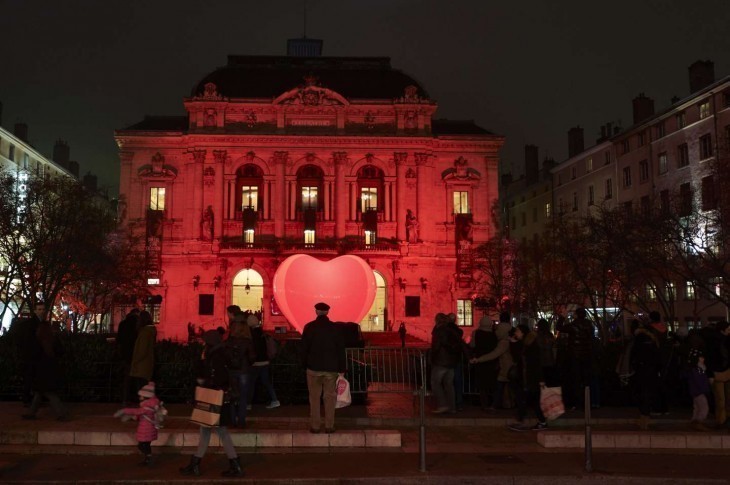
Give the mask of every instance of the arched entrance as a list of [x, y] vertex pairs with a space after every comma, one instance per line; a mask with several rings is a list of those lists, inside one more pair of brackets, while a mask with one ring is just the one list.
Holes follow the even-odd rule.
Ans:
[[378, 271], [373, 271], [376, 281], [376, 296], [372, 306], [368, 313], [360, 323], [361, 331], [382, 331], [386, 330], [386, 321], [387, 291], [385, 279]]
[[243, 269], [233, 278], [232, 295], [232, 304], [237, 305], [244, 311], [258, 312], [263, 310], [263, 299], [264, 295], [263, 280], [262, 276], [256, 271], [252, 269]]

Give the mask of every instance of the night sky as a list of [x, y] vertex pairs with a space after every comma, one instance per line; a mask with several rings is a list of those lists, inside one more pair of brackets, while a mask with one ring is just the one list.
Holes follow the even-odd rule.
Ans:
[[[390, 56], [393, 66], [417, 78], [439, 104], [438, 117], [475, 120], [478, 124], [508, 138], [502, 157], [503, 170], [523, 173], [523, 144], [530, 143], [540, 146], [540, 158], [548, 155], [560, 161], [567, 157], [567, 130], [578, 123], [585, 128], [586, 146], [592, 145], [603, 123], [621, 121], [624, 127], [631, 125], [631, 99], [641, 92], [655, 99], [657, 111], [669, 105], [670, 97], [689, 95], [687, 67], [698, 58], [714, 60], [716, 79], [730, 75], [730, 0], [547, 0], [543, 1], [431, 0], [307, 0], [307, 36], [323, 39], [325, 56]], [[119, 165], [112, 130], [130, 125], [148, 114], [183, 114], [182, 99], [202, 76], [226, 62], [226, 55], [285, 55], [286, 39], [303, 35], [303, 0], [278, 1], [94, 0], [0, 0], [0, 29], [3, 39], [0, 69], [0, 100], [4, 105], [2, 124], [9, 131], [18, 120], [29, 124], [31, 143], [49, 157], [56, 138], [67, 140], [83, 174], [91, 170], [113, 194], [117, 191]]]

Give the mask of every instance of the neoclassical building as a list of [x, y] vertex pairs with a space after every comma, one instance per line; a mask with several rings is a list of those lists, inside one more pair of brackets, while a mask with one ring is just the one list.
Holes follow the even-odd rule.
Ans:
[[229, 56], [227, 64], [204, 76], [183, 101], [187, 116], [151, 116], [115, 133], [121, 159], [120, 220], [145, 234], [149, 290], [158, 297], [155, 308], [163, 338], [185, 338], [188, 322], [210, 328], [223, 323], [227, 304], [262, 312], [265, 327], [288, 326], [272, 295], [272, 280], [279, 264], [289, 255], [305, 253], [326, 261], [343, 254], [355, 254], [370, 263], [379, 286], [373, 308], [360, 325], [367, 331], [387, 330], [404, 320], [410, 333], [428, 339], [435, 312], [456, 312], [462, 325], [473, 325], [472, 300], [474, 296], [471, 248], [489, 239], [494, 230], [492, 209], [496, 199], [499, 150], [505, 139], [469, 122], [436, 119], [437, 104], [414, 78], [391, 67], [389, 58]]

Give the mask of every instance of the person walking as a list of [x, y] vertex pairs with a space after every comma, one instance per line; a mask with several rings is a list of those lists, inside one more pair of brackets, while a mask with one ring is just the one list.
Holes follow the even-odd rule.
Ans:
[[709, 429], [705, 424], [709, 411], [708, 399], [707, 397], [711, 390], [703, 353], [700, 350], [694, 349], [689, 352], [687, 377], [689, 393], [693, 401], [693, 411], [691, 423], [692, 428], [698, 431], [709, 431]]
[[656, 397], [657, 391], [660, 384], [659, 379], [660, 359], [658, 342], [654, 333], [641, 325], [635, 332], [634, 344], [631, 351], [631, 365], [635, 373], [635, 380], [639, 398], [639, 410], [640, 414], [639, 423], [640, 430], [648, 430], [650, 423], [652, 405]]
[[470, 364], [479, 364], [484, 362], [497, 361], [498, 365], [497, 383], [492, 404], [492, 408], [497, 409], [502, 408], [504, 398], [505, 390], [509, 381], [509, 375], [514, 363], [510, 349], [510, 331], [512, 327], [509, 322], [509, 315], [506, 318], [500, 317], [500, 322], [494, 331], [497, 339], [497, 346], [490, 352], [474, 358], [470, 360]]
[[406, 340], [407, 332], [405, 324], [405, 322], [401, 322], [399, 327], [398, 332], [401, 342], [401, 348], [405, 348], [406, 344]]
[[[494, 396], [498, 369], [496, 360], [474, 363], [476, 385], [479, 395], [481, 409], [486, 412], [494, 411]], [[493, 330], [493, 325], [489, 316], [485, 315], [480, 319], [478, 328], [473, 331], [469, 344], [473, 358], [478, 358], [491, 352], [497, 347], [498, 340]]]
[[527, 325], [521, 324], [516, 327], [514, 334], [515, 341], [522, 344], [517, 346], [516, 370], [513, 374], [514, 379], [510, 381], [514, 392], [517, 406], [517, 422], [508, 426], [513, 431], [523, 431], [528, 429], [524, 423], [528, 406], [532, 407], [538, 420], [537, 424], [531, 429], [536, 430], [547, 429], [547, 422], [540, 405], [540, 391], [545, 385], [542, 368], [541, 350], [537, 342], [537, 334], [529, 329]]
[[132, 403], [131, 396], [133, 395], [131, 378], [130, 377], [131, 366], [137, 335], [138, 318], [140, 310], [134, 307], [119, 324], [117, 333], [116, 342], [119, 354], [123, 364], [122, 401], [123, 405], [127, 405]]
[[135, 391], [139, 391], [142, 387], [152, 380], [155, 362], [154, 357], [154, 347], [156, 339], [157, 331], [153, 321], [151, 315], [148, 311], [141, 311], [138, 318], [138, 329], [131, 361], [129, 375], [134, 381]]
[[433, 395], [436, 402], [436, 407], [433, 414], [456, 413], [456, 401], [454, 383], [454, 372], [461, 354], [461, 336], [451, 328], [449, 316], [439, 312], [435, 317], [435, 323], [432, 332], [432, 339], [430, 356], [432, 365], [431, 376], [431, 386]]
[[34, 347], [35, 351], [32, 362], [33, 372], [31, 384], [33, 396], [28, 413], [21, 416], [28, 420], [35, 419], [43, 398], [46, 397], [49, 401], [57, 420], [62, 421], [66, 420], [68, 416], [67, 411], [60, 399], [58, 392], [63, 386], [64, 379], [63, 370], [60, 360], [64, 350], [58, 337], [54, 334], [50, 323], [42, 320], [38, 325], [36, 332], [37, 345]]
[[325, 416], [325, 432], [329, 434], [335, 431], [334, 425], [336, 397], [336, 383], [339, 375], [343, 376], [346, 371], [345, 348], [343, 334], [327, 316], [330, 308], [325, 302], [315, 304], [316, 319], [306, 324], [302, 334], [302, 351], [303, 363], [306, 370], [310, 409], [310, 432], [319, 434], [321, 425], [320, 398], [323, 396]]
[[151, 443], [158, 438], [158, 430], [161, 424], [158, 422], [156, 417], [161, 406], [161, 401], [155, 396], [155, 386], [154, 382], [149, 382], [138, 391], [139, 402], [139, 407], [129, 407], [118, 410], [113, 416], [118, 418], [121, 417], [123, 422], [129, 419], [136, 419], [137, 423], [136, 438], [138, 442], [138, 449], [144, 455], [144, 459], [139, 465], [148, 466], [152, 464], [152, 454]]
[[199, 476], [201, 475], [200, 465], [209, 445], [212, 430], [216, 430], [229, 462], [229, 469], [222, 472], [224, 477], [239, 477], [244, 475], [240, 459], [235, 450], [228, 428], [232, 415], [230, 408], [230, 364], [227, 353], [220, 334], [217, 330], [208, 330], [203, 335], [203, 341], [205, 345], [203, 357], [199, 363], [197, 380], [198, 384], [209, 389], [222, 390], [224, 394], [223, 404], [220, 411], [219, 425], [214, 427], [200, 426], [199, 433], [199, 442], [197, 450], [190, 458], [190, 463], [185, 467], [179, 469], [181, 474]]
[[257, 382], [260, 379], [269, 394], [269, 404], [265, 407], [268, 409], [273, 409], [280, 406], [273, 384], [271, 376], [267, 342], [268, 336], [263, 332], [263, 328], [260, 320], [255, 315], [251, 314], [246, 318], [249, 329], [250, 327], [252, 343], [255, 355], [255, 360], [249, 370], [248, 385], [248, 402], [252, 405]]
[[256, 359], [256, 355], [251, 338], [251, 330], [244, 318], [244, 313], [235, 316], [230, 325], [229, 337], [226, 341], [226, 350], [229, 354], [229, 367], [231, 382], [231, 396], [235, 398], [235, 405], [231, 406], [232, 419], [231, 425], [240, 428], [245, 428], [247, 411], [249, 403], [248, 399], [249, 389], [248, 383], [251, 365]]

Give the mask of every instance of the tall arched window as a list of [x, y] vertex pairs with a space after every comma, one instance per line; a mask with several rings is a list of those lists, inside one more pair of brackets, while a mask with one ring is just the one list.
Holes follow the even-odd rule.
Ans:
[[373, 165], [365, 165], [358, 170], [357, 177], [358, 187], [360, 194], [360, 202], [356, 210], [361, 213], [372, 210], [382, 212], [384, 205], [384, 175], [382, 170]]
[[324, 174], [320, 167], [313, 165], [303, 165], [297, 172], [297, 184], [299, 196], [297, 200], [297, 211], [313, 210], [319, 213], [323, 208], [323, 184]]
[[263, 185], [263, 172], [260, 167], [254, 164], [246, 164], [238, 169], [236, 176], [236, 218], [241, 220], [244, 209], [250, 209], [257, 213], [262, 213], [263, 209], [263, 198], [261, 197]]

